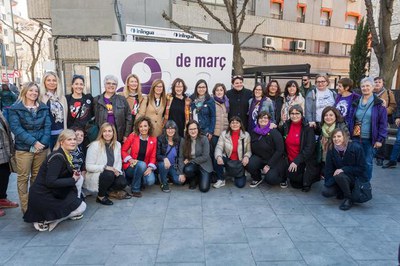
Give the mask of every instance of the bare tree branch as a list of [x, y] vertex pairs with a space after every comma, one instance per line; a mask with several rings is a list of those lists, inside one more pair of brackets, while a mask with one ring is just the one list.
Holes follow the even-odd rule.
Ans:
[[185, 26], [183, 26], [176, 22], [170, 17], [167, 15], [165, 11], [163, 11], [162, 16], [165, 19], [175, 26], [184, 31], [194, 36], [202, 41], [206, 43], [212, 43], [208, 40], [207, 40], [193, 32], [191, 29], [191, 27]]
[[209, 15], [216, 21], [220, 24], [225, 31], [232, 33], [232, 29], [229, 29], [222, 20], [215, 15], [201, 0], [197, 0], [197, 2], [206, 12]]
[[1, 22], [9, 28], [11, 29], [18, 35], [22, 38], [22, 36], [23, 36], [31, 40], [33, 40], [31, 39], [33, 38], [19, 30], [14, 28], [13, 26], [8, 24], [7, 22], [2, 19], [0, 19]]
[[[239, 22], [238, 31], [240, 31], [244, 22], [246, 13], [246, 8], [249, 1], [250, 0], [245, 0], [242, 6], [242, 8], [239, 14], [241, 14], [241, 16]], [[256, 28], [258, 27], [257, 25]]]
[[240, 47], [241, 46], [250, 38], [255, 34], [255, 32], [259, 26], [261, 26], [265, 21], [264, 19], [262, 22], [258, 23], [250, 34], [251, 35], [249, 35], [240, 43]]

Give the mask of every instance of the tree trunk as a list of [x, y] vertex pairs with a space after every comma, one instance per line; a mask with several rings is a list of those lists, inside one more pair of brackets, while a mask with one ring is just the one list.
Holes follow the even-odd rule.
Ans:
[[244, 71], [243, 70], [243, 63], [242, 61], [243, 59], [241, 55], [241, 50], [239, 38], [238, 33], [232, 33], [233, 54], [233, 64], [234, 74], [237, 75], [243, 75]]

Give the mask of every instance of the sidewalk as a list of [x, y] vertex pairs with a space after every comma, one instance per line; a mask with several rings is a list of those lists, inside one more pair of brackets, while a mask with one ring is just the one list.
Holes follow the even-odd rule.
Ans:
[[[0, 264], [7, 265], [183, 265], [293, 265], [397, 265], [397, 254], [400, 241], [400, 168], [384, 170], [374, 166], [373, 189], [373, 200], [362, 205], [358, 205], [346, 212], [338, 210], [339, 200], [320, 197], [321, 182], [314, 185], [308, 194], [291, 188], [270, 187], [263, 183], [256, 189], [249, 188], [237, 189], [229, 180], [224, 188], [211, 190], [206, 194], [171, 185], [171, 193], [163, 193], [157, 185], [145, 190], [142, 198], [119, 201], [115, 200], [112, 207], [96, 204], [93, 197], [87, 198], [88, 208], [82, 221], [64, 221], [52, 232], [37, 232], [32, 225], [23, 222], [20, 209], [6, 209], [6, 216], [0, 218]], [[10, 178], [9, 198], [17, 201], [16, 178], [15, 174]]]

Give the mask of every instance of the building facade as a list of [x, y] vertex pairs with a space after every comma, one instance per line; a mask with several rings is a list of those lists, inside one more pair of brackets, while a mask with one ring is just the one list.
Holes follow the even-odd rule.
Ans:
[[[245, 67], [272, 65], [310, 64], [312, 73], [327, 73], [333, 75], [348, 76], [350, 59], [349, 52], [354, 41], [358, 22], [365, 13], [364, 0], [250, 0], [246, 12], [246, 18], [239, 38], [244, 39], [251, 33], [256, 25], [262, 22], [253, 35], [242, 47], [242, 55], [245, 60]], [[194, 30], [209, 33], [209, 40], [214, 43], [231, 43], [231, 36], [193, 0], [96, 0], [74, 1], [50, 0], [28, 0], [28, 11], [30, 18], [44, 22], [52, 28], [53, 37], [52, 56], [56, 63], [59, 72], [67, 82], [74, 73], [90, 75], [95, 73], [99, 59], [97, 40], [105, 39], [124, 39], [126, 35], [125, 28], [126, 24], [133, 24], [169, 28], [173, 27], [170, 23], [163, 19], [161, 14], [164, 10], [173, 20], [182, 25], [189, 26]], [[223, 21], [228, 22], [228, 16], [222, 0], [203, 0], [212, 12]], [[169, 41], [161, 39], [141, 38], [145, 41]], [[244, 0], [239, 0], [237, 5], [241, 6]], [[95, 87], [94, 82], [91, 87]]]

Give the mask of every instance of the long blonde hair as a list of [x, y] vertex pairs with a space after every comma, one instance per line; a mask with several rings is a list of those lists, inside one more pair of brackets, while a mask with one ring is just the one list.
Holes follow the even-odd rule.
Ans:
[[99, 132], [96, 141], [98, 141], [100, 145], [101, 149], [105, 149], [105, 143], [106, 143], [103, 137], [103, 133], [107, 127], [111, 127], [113, 131], [113, 137], [110, 143], [110, 147], [114, 150], [117, 140], [117, 134], [115, 126], [107, 122], [106, 122], [102, 124], [99, 130]]
[[124, 88], [122, 93], [125, 98], [128, 98], [129, 96], [130, 91], [129, 86], [129, 81], [131, 78], [135, 78], [137, 80], [138, 84], [137, 91], [139, 103], [143, 98], [141, 84], [139, 78], [136, 74], [130, 74], [126, 79]]
[[166, 102], [166, 91], [164, 82], [160, 79], [155, 79], [157, 80], [154, 80], [151, 87], [150, 92], [148, 96], [148, 102], [151, 103], [151, 102], [154, 103], [155, 99], [155, 88], [158, 84], [162, 84], [163, 88], [163, 91], [160, 97], [161, 102], [162, 103], [160, 104], [165, 106]]
[[74, 130], [70, 129], [64, 129], [60, 134], [58, 137], [57, 141], [53, 149], [53, 152], [61, 147], [61, 142], [62, 142], [71, 137], [76, 137], [75, 132]]
[[49, 76], [53, 76], [56, 78], [57, 82], [56, 94], [60, 99], [63, 95], [64, 97], [64, 91], [62, 88], [60, 80], [56, 73], [52, 71], [46, 71], [43, 76], [41, 82], [40, 89], [40, 93], [41, 97], [40, 100], [42, 100], [47, 91], [47, 89], [45, 85], [45, 82]]
[[40, 89], [38, 85], [34, 82], [27, 82], [23, 84], [22, 87], [20, 94], [17, 100], [17, 102], [21, 102], [25, 105], [27, 105], [26, 100], [26, 95], [29, 89], [33, 87], [36, 87], [38, 91], [38, 98], [36, 100], [36, 105], [39, 101], [40, 93]]

